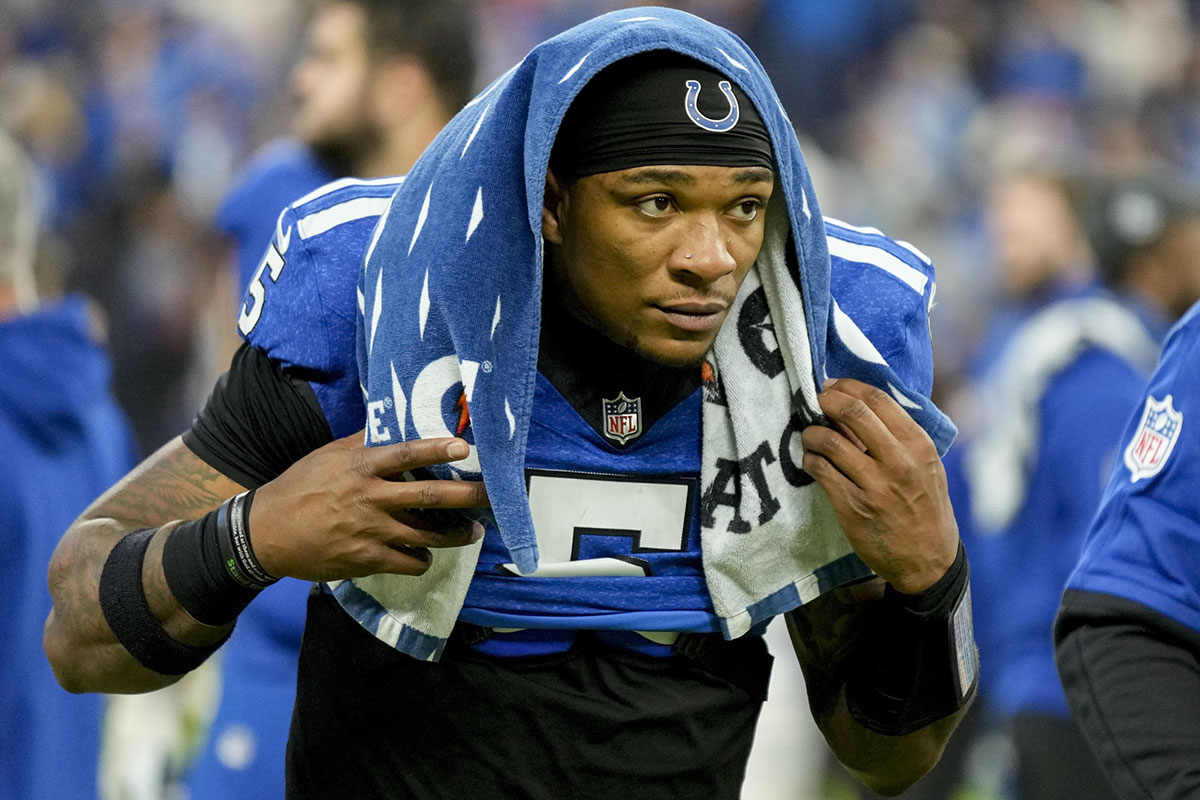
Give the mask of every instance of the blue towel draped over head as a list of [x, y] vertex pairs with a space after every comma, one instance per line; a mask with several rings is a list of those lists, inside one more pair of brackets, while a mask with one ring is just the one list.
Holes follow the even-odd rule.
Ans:
[[[814, 409], [816, 389], [826, 375], [827, 347], [847, 348], [836, 336], [825, 231], [810, 177], [793, 130], [760, 62], [739, 37], [690, 14], [664, 8], [636, 8], [605, 14], [545, 42], [468, 104], [427, 149], [398, 191], [367, 252], [360, 282], [359, 364], [368, 411], [367, 440], [372, 445], [457, 434], [463, 397], [469, 407], [470, 426], [463, 434], [474, 446], [468, 460], [431, 469], [438, 477], [484, 478], [492, 504], [491, 515], [518, 569], [530, 573], [537, 565], [537, 550], [523, 471], [536, 374], [543, 264], [541, 228], [545, 176], [556, 133], [570, 102], [593, 75], [619, 59], [653, 50], [673, 50], [710, 65], [738, 84], [754, 103], [768, 129], [776, 157], [777, 189], [787, 204], [770, 203], [790, 234], [792, 292], [803, 299], [798, 327], [809, 352], [791, 355], [809, 373], [798, 378], [798, 401]], [[428, 647], [403, 643], [412, 628], [439, 639], [444, 617], [457, 615], [478, 547], [439, 552], [423, 581], [448, 587], [441, 594], [378, 576], [334, 588], [345, 606], [361, 605], [357, 616], [369, 627], [379, 627], [380, 605], [400, 621], [390, 635], [374, 631], [401, 649], [430, 656]], [[944, 451], [953, 436], [953, 425], [925, 398], [913, 393], [904, 404]], [[862, 378], [897, 393], [903, 388], [886, 365], [863, 363]], [[406, 618], [402, 606], [433, 605]]]

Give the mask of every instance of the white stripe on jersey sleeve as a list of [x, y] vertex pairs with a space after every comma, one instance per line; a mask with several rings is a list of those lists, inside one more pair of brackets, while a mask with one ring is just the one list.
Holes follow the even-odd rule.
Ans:
[[829, 234], [827, 238], [829, 252], [831, 256], [845, 259], [849, 261], [872, 265], [892, 275], [907, 285], [918, 294], [923, 295], [929, 278], [919, 270], [907, 264], [898, 257], [877, 246], [853, 243]]
[[386, 211], [392, 201], [390, 196], [383, 197], [362, 197], [349, 200], [300, 218], [296, 225], [301, 239], [307, 239], [325, 232], [342, 224], [370, 217], [377, 217]]
[[351, 177], [342, 178], [321, 186], [297, 200], [292, 205], [297, 209], [308, 203], [339, 190], [351, 186], [384, 186], [393, 184], [397, 187], [403, 183], [405, 176], [392, 176], [383, 178], [369, 179], [362, 179]]
[[833, 312], [836, 331], [839, 337], [855, 356], [865, 361], [887, 366], [887, 362], [875, 346], [861, 329], [840, 307], [835, 300], [833, 304]]
[[839, 219], [829, 216], [823, 216], [823, 219], [826, 224], [832, 224], [845, 229], [866, 235], [882, 236], [891, 239], [879, 229], [869, 226], [859, 226], [853, 225]]
[[855, 226], [838, 219], [826, 216], [824, 220], [827, 224], [831, 223], [837, 226], [866, 235], [876, 235], [881, 236], [907, 250], [927, 265], [932, 265], [932, 260], [917, 247], [906, 241], [891, 238], [877, 228], [866, 226]]

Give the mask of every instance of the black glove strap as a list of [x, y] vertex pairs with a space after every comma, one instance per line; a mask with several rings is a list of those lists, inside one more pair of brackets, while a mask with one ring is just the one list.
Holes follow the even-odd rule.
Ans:
[[223, 644], [225, 639], [211, 645], [200, 647], [183, 644], [170, 636], [149, 607], [142, 581], [143, 561], [156, 528], [133, 531], [122, 538], [111, 551], [103, 568], [99, 586], [99, 601], [104, 618], [117, 639], [136, 660], [149, 670], [168, 676], [182, 675], [196, 668]]
[[978, 657], [974, 642], [969, 587], [969, 565], [961, 541], [955, 562], [937, 583], [917, 595], [905, 595], [888, 586], [870, 634], [870, 643], [854, 663], [845, 689], [849, 710], [858, 722], [876, 733], [896, 736], [909, 734], [964, 707], [977, 688]]
[[233, 620], [263, 589], [278, 580], [266, 572], [257, 561], [250, 542], [248, 522], [254, 491], [238, 495], [199, 519], [182, 523], [173, 530], [165, 543], [163, 555], [164, 573], [170, 590], [186, 611], [199, 622], [210, 625], [223, 625]]

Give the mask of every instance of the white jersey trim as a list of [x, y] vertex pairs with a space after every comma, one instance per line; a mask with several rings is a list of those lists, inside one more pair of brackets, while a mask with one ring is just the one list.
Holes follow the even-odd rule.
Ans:
[[361, 186], [365, 187], [393, 185], [397, 187], [404, 182], [405, 176], [390, 176], [385, 178], [363, 179], [351, 177], [342, 178], [321, 186], [292, 203], [293, 208], [299, 209], [301, 206], [342, 189], [353, 186]]
[[850, 242], [831, 235], [827, 237], [829, 252], [831, 256], [877, 267], [903, 282], [922, 297], [929, 280], [928, 276], [887, 251], [875, 246]]
[[866, 226], [856, 226], [836, 218], [826, 216], [824, 219], [827, 224], [832, 224], [839, 227], [865, 235], [878, 235], [907, 250], [927, 265], [932, 265], [932, 260], [918, 248], [906, 241], [894, 239], [877, 228]]
[[302, 240], [312, 238], [342, 224], [370, 217], [378, 217], [386, 211], [392, 201], [390, 196], [383, 197], [361, 197], [345, 201], [327, 209], [310, 214], [300, 218], [297, 223], [297, 230]]

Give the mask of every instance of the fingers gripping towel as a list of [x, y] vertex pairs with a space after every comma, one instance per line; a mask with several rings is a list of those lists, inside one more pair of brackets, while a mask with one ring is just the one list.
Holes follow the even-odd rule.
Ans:
[[[493, 506], [484, 520], [495, 525], [520, 572], [534, 571], [538, 557], [523, 468], [536, 373], [542, 277], [541, 215], [545, 175], [554, 138], [568, 105], [590, 78], [612, 62], [642, 52], [671, 49], [708, 64], [739, 83], [768, 126], [776, 158], [776, 195], [768, 209], [767, 242], [711, 352], [704, 403], [702, 533], [705, 574], [716, 610], [731, 638], [849, 578], [867, 574], [836, 525], [826, 497], [800, 469], [799, 430], [818, 418], [817, 387], [827, 374], [861, 378], [891, 392], [945, 450], [954, 428], [926, 397], [909, 390], [831, 300], [825, 231], [796, 137], [759, 62], [738, 38], [685, 12], [646, 7], [607, 14], [545, 42], [468, 104], [430, 145], [394, 198], [365, 255], [359, 295], [358, 358], [367, 410], [367, 441], [373, 445], [460, 434], [473, 445], [468, 460], [429, 469], [437, 478], [484, 479]], [[478, 546], [437, 550], [432, 568], [422, 577], [378, 576], [330, 584], [343, 606], [378, 637], [414, 657], [436, 659], [454, 624], [479, 554]], [[460, 427], [467, 406], [471, 426]]]
[[840, 531], [827, 496], [802, 469], [801, 430], [820, 419], [802, 286], [787, 260], [789, 226], [781, 204], [771, 206], [763, 249], [755, 266], [742, 285], [728, 321], [718, 335], [706, 366], [703, 417], [701, 529], [704, 567], [711, 598], [727, 637], [741, 636], [754, 625], [820, 594], [822, 576], [827, 588], [869, 573]]

